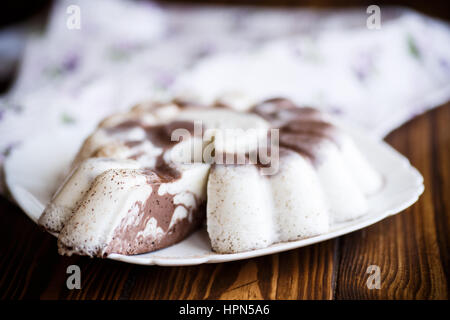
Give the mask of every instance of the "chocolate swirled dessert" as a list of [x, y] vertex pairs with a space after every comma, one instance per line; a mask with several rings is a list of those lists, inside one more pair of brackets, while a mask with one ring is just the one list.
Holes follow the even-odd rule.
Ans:
[[266, 247], [276, 242], [291, 241], [326, 233], [332, 223], [353, 219], [367, 212], [367, 195], [376, 192], [381, 184], [381, 177], [368, 164], [347, 134], [336, 125], [329, 116], [311, 108], [300, 108], [287, 99], [278, 98], [265, 101], [244, 112], [232, 110], [221, 105], [206, 107], [176, 101], [164, 104], [144, 104], [136, 106], [128, 113], [114, 115], [102, 121], [94, 133], [86, 139], [74, 161], [72, 171], [49, 203], [39, 221], [40, 225], [58, 235], [58, 247], [61, 254], [79, 254], [104, 257], [112, 253], [129, 255], [149, 252], [170, 246], [182, 240], [200, 227], [205, 218], [212, 249], [220, 253], [233, 253]]

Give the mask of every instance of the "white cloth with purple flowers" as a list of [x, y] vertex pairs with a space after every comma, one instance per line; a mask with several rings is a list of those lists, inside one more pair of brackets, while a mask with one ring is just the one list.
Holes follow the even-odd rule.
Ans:
[[[132, 2], [121, 0], [63, 0], [54, 5], [45, 32], [28, 34], [16, 81], [7, 94], [0, 98], [0, 162], [19, 143], [42, 132], [77, 126], [87, 131], [108, 114], [127, 109], [133, 104], [146, 99], [168, 99], [175, 96], [207, 103], [219, 100], [241, 108], [265, 98], [287, 95], [298, 103], [327, 110], [381, 138], [393, 129], [418, 114], [450, 100], [450, 30], [447, 24], [404, 9], [381, 8], [381, 30], [369, 30], [366, 25], [366, 8], [348, 11], [281, 10], [254, 8], [157, 6], [148, 2]], [[66, 26], [68, 6], [74, 4], [80, 7], [81, 29], [70, 30]], [[0, 35], [0, 50], [8, 44], [8, 36]]]

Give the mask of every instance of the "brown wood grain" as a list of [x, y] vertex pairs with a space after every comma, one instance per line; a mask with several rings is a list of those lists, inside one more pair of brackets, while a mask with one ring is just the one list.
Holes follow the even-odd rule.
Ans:
[[[448, 299], [449, 292], [450, 220], [450, 103], [418, 117], [389, 135], [387, 141], [395, 148], [408, 157], [424, 176], [426, 190], [417, 203], [403, 212], [367, 228], [333, 240], [287, 252], [242, 261], [185, 267], [136, 266], [109, 260], [93, 259], [85, 257], [61, 257], [56, 252], [56, 240], [33, 224], [18, 207], [4, 199], [0, 199], [0, 298], [5, 299], [362, 299]], [[82, 290], [68, 290], [66, 286], [66, 268], [72, 264], [80, 265], [82, 275]], [[366, 270], [369, 265], [379, 265], [381, 270], [381, 290], [369, 290], [366, 284], [368, 276]]]
[[[448, 182], [450, 177], [448, 172], [449, 142], [450, 107], [447, 105], [415, 119], [389, 135], [387, 141], [399, 151], [409, 157], [412, 164], [418, 168], [424, 177], [425, 191], [417, 203], [402, 213], [363, 230], [354, 233], [342, 238], [341, 254], [342, 258], [337, 287], [337, 298], [392, 298], [401, 299], [448, 298], [448, 287], [449, 209], [448, 205], [450, 193]], [[365, 285], [366, 277], [359, 277], [370, 264], [380, 265], [382, 273], [382, 290], [367, 290]]]

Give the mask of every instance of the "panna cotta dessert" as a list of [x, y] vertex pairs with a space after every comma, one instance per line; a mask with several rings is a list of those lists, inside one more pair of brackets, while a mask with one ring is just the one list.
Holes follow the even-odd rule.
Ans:
[[311, 108], [298, 107], [286, 99], [278, 98], [261, 102], [245, 111], [239, 111], [220, 105], [205, 107], [180, 101], [140, 104], [126, 113], [113, 115], [101, 122], [93, 134], [87, 138], [74, 160], [71, 172], [55, 194], [39, 220], [39, 224], [49, 231], [57, 235], [59, 252], [66, 255], [76, 254], [104, 257], [112, 253], [131, 255], [154, 251], [177, 243], [199, 228], [205, 220], [212, 250], [219, 253], [233, 253], [263, 248], [275, 243], [301, 239], [329, 232], [331, 224], [357, 218], [368, 212], [367, 196], [378, 191], [383, 180], [372, 168], [343, 129], [336, 125], [330, 116]]

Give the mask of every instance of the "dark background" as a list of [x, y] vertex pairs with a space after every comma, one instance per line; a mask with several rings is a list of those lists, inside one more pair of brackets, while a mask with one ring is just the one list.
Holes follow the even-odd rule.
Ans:
[[[390, 5], [396, 5], [409, 7], [429, 15], [441, 18], [441, 19], [450, 20], [450, 0], [432, 1], [420, 1], [416, 0], [390, 1], [383, 0], [379, 1], [369, 0], [371, 1], [353, 0], [259, 0], [215, 0], [211, 1], [205, 0], [177, 1], [156, 1], [162, 4], [184, 4], [188, 3], [203, 4], [240, 5], [260, 5], [278, 7], [297, 7], [320, 8], [342, 8], [360, 6], [367, 6], [373, 4], [381, 6]], [[41, 12], [45, 12], [51, 5], [52, 0], [2, 0], [0, 14], [0, 27], [19, 22], [31, 17], [35, 14]]]

